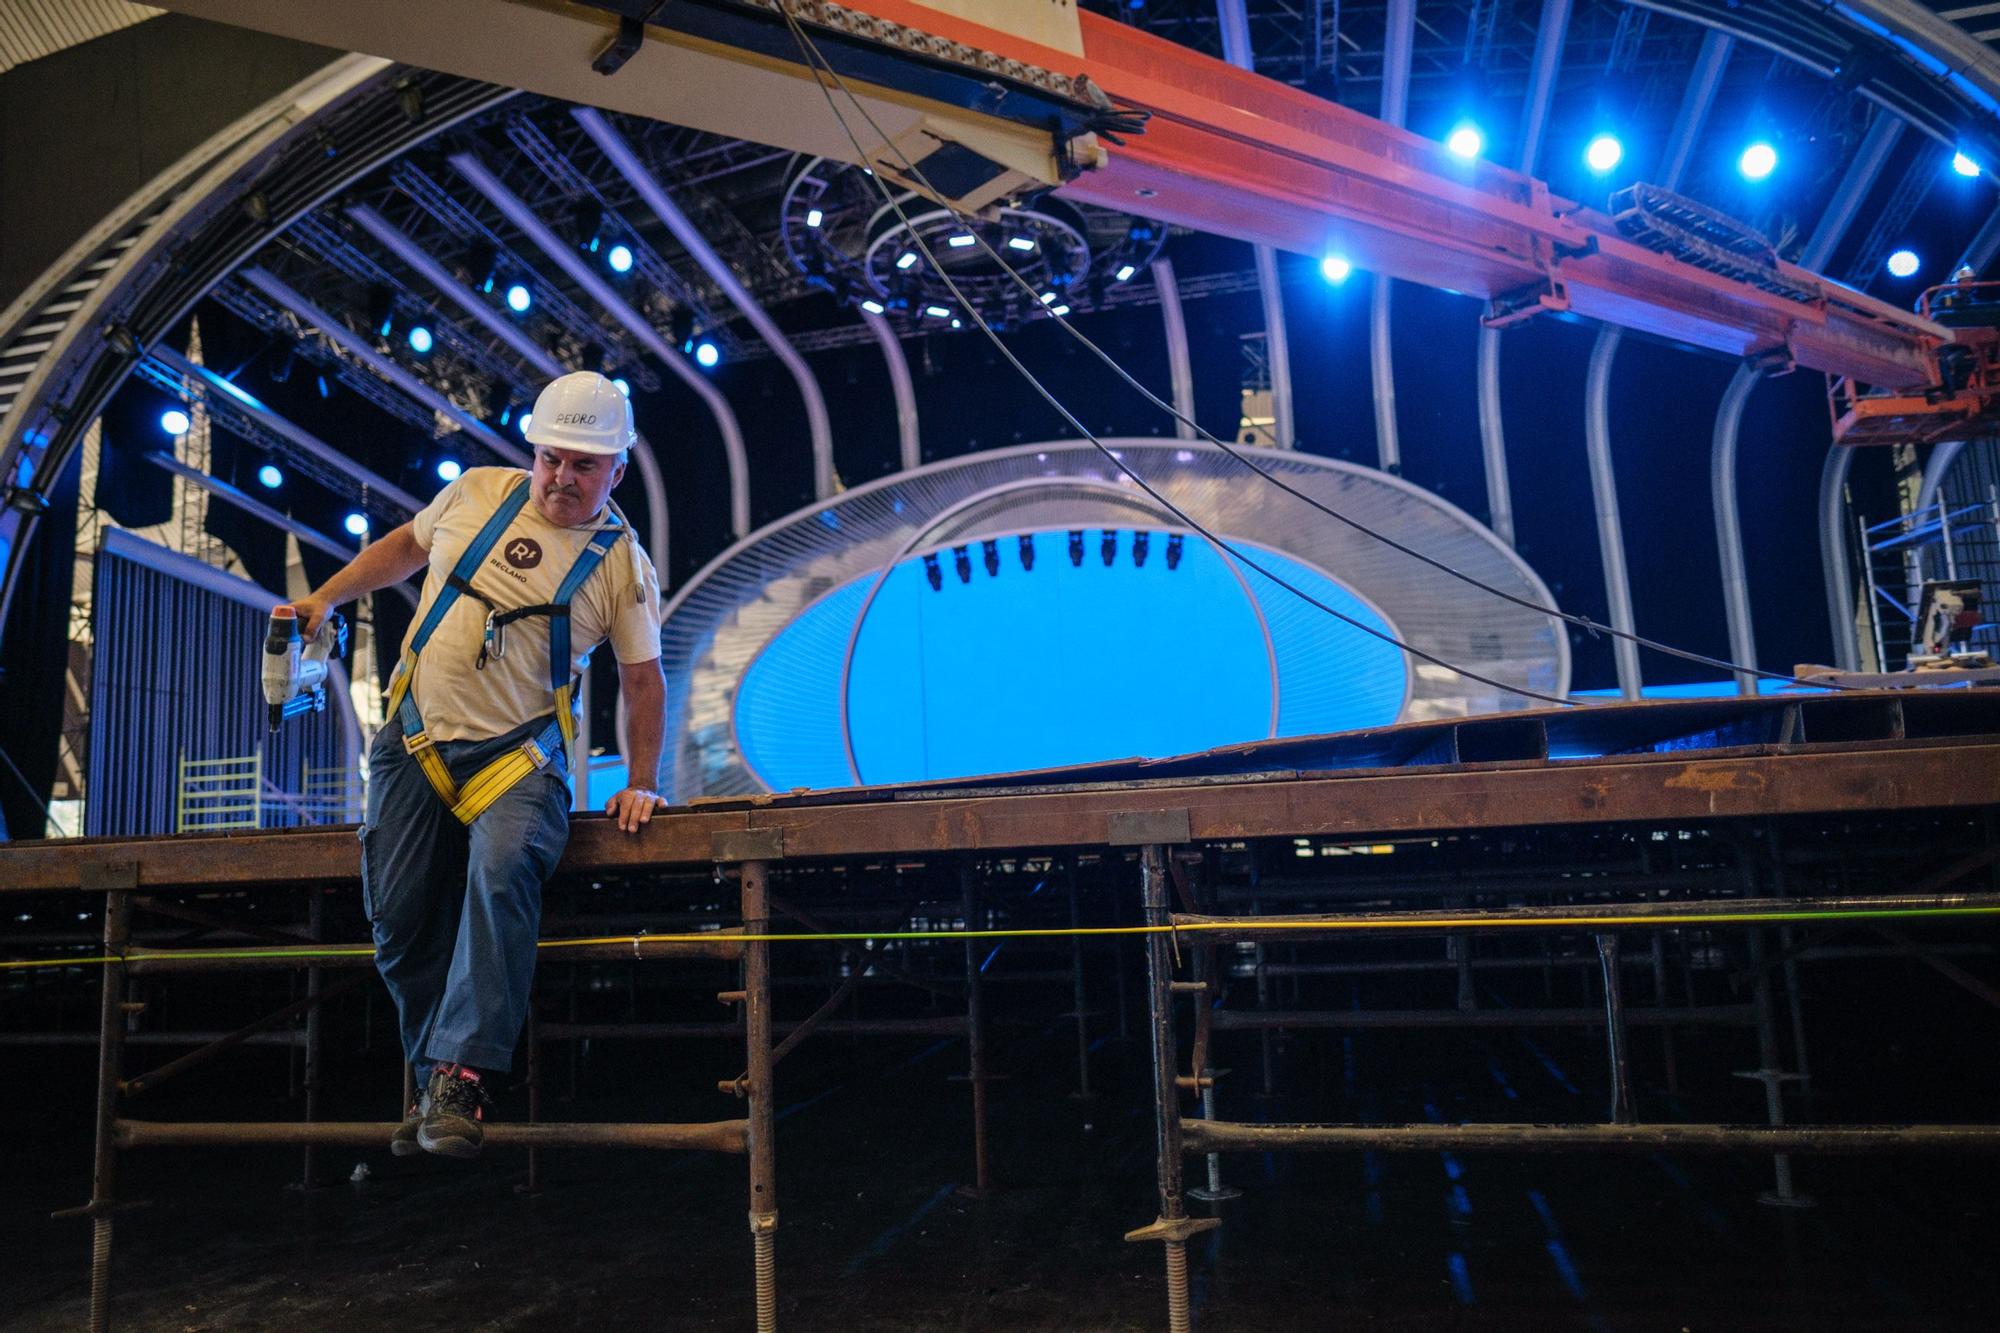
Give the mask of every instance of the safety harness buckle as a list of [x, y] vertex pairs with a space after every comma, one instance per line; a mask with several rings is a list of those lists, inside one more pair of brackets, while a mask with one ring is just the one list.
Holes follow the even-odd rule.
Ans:
[[407, 754], [414, 756], [427, 749], [433, 748], [435, 741], [426, 730], [413, 733], [406, 732], [401, 738]]

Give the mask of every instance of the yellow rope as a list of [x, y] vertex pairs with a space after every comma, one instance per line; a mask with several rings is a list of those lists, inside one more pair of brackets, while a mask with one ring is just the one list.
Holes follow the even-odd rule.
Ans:
[[[1680, 916], [1607, 912], [1560, 916], [1433, 916], [1329, 921], [1305, 919], [1261, 920], [1248, 928], [1241, 921], [1225, 920], [1163, 925], [884, 931], [748, 933], [728, 931], [565, 938], [539, 941], [538, 948], [551, 951], [585, 946], [733, 942], [812, 943], [863, 941], [1107, 937], [1176, 933], [1305, 930], [1358, 933], [1470, 929], [1524, 929], [1700, 926], [1896, 919], [1900, 920], [2000, 915], [2000, 905], [1946, 905], [1942, 906], [1806, 910], [1769, 910]], [[122, 959], [107, 956], [0, 961], [0, 970], [61, 968], [140, 960], [302, 959], [374, 956], [373, 946], [298, 946], [288, 947], [136, 950]]]

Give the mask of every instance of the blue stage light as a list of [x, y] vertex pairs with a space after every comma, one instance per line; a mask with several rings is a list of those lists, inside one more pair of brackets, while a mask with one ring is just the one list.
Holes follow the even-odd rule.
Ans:
[[705, 369], [713, 368], [720, 362], [720, 350], [713, 342], [703, 341], [696, 346], [694, 356], [696, 363]]
[[886, 307], [879, 302], [872, 299], [866, 299], [860, 302], [860, 308], [871, 315], [881, 315], [885, 313]]
[[413, 351], [420, 355], [428, 354], [432, 349], [434, 342], [433, 336], [426, 326], [416, 325], [410, 329], [408, 336], [408, 344]]
[[1455, 127], [1446, 138], [1445, 145], [1452, 154], [1466, 160], [1475, 159], [1482, 153], [1485, 145], [1483, 134], [1476, 125], [1466, 122]]
[[1599, 174], [1607, 173], [1616, 167], [1623, 158], [1623, 145], [1616, 136], [1609, 134], [1600, 134], [1592, 139], [1586, 147], [1584, 156], [1586, 164], [1592, 172]]
[[462, 475], [463, 467], [456, 459], [446, 458], [440, 460], [436, 466], [436, 473], [440, 480], [448, 483], [456, 480]]
[[364, 514], [357, 512], [349, 512], [344, 521], [344, 528], [352, 536], [361, 537], [367, 534], [370, 526], [368, 518]]
[[1328, 255], [1321, 260], [1320, 267], [1321, 276], [1328, 282], [1335, 284], [1343, 283], [1352, 275], [1352, 262], [1340, 255]]
[[1137, 273], [1137, 267], [1131, 264], [1127, 264], [1120, 267], [1115, 274], [1115, 280], [1122, 283], [1127, 281]]
[[159, 418], [159, 426], [165, 433], [176, 437], [186, 434], [191, 427], [191, 419], [186, 412], [178, 408], [171, 408], [164, 411]]
[[612, 383], [618, 388], [622, 395], [629, 397], [631, 392], [631, 388], [628, 380], [622, 377], [614, 377]]
[[918, 258], [917, 253], [905, 251], [900, 255], [895, 262], [896, 269], [906, 271], [916, 265]]
[[634, 260], [633, 253], [629, 247], [621, 243], [612, 246], [607, 255], [607, 264], [613, 272], [621, 274], [629, 272], [633, 266]]
[[1015, 236], [1008, 239], [1007, 244], [1008, 248], [1021, 252], [1032, 252], [1038, 248], [1038, 242], [1032, 238], [1021, 236]]
[[1955, 153], [1951, 162], [1953, 170], [1959, 175], [1970, 178], [1980, 176], [1981, 168], [1978, 162], [1965, 153], [1961, 151]]
[[268, 489], [275, 489], [281, 486], [284, 480], [283, 474], [275, 465], [265, 464], [260, 467], [257, 472], [257, 479], [261, 485]]
[[1774, 170], [1778, 161], [1777, 150], [1767, 142], [1759, 141], [1746, 146], [1738, 161], [1739, 170], [1744, 177], [1753, 181], [1767, 178]]
[[526, 312], [532, 305], [532, 294], [526, 286], [516, 282], [508, 287], [505, 294], [505, 300], [509, 309], [518, 314]]
[[1908, 278], [1916, 274], [1920, 267], [1920, 258], [1913, 250], [1903, 248], [1895, 251], [1888, 256], [1886, 266], [1889, 273], [1896, 278]]
[[973, 234], [961, 233], [948, 237], [947, 244], [950, 248], [968, 248], [976, 244], [977, 238]]
[[805, 220], [806, 226], [810, 228], [818, 228], [823, 222], [823, 211], [818, 208], [813, 208], [808, 211]]

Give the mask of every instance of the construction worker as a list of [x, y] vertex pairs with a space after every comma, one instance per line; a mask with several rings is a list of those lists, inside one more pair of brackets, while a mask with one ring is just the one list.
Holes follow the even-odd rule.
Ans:
[[416, 518], [372, 544], [296, 607], [304, 634], [311, 635], [332, 608], [427, 569], [421, 600], [390, 687], [387, 722], [372, 742], [362, 850], [363, 896], [374, 934], [377, 967], [396, 1004], [404, 1054], [417, 1075], [419, 1094], [390, 1140], [393, 1153], [476, 1157], [483, 1138], [484, 1078], [508, 1070], [527, 1014], [537, 950], [542, 888], [567, 843], [570, 800], [565, 778], [588, 757], [574, 754], [574, 685], [594, 648], [608, 639], [616, 655], [627, 718], [628, 783], [605, 806], [622, 831], [637, 832], [665, 802], [654, 791], [665, 725], [656, 571], [608, 496], [624, 475], [635, 432], [629, 400], [609, 379], [580, 371], [554, 380], [538, 396], [524, 434], [534, 448], [533, 469], [472, 468], [444, 488]]

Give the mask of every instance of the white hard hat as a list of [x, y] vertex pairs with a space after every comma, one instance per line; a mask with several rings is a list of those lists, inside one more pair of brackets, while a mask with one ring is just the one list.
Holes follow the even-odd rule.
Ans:
[[617, 455], [631, 446], [637, 438], [630, 401], [610, 379], [596, 372], [580, 371], [563, 375], [549, 383], [537, 397], [525, 437], [529, 443], [597, 455]]

